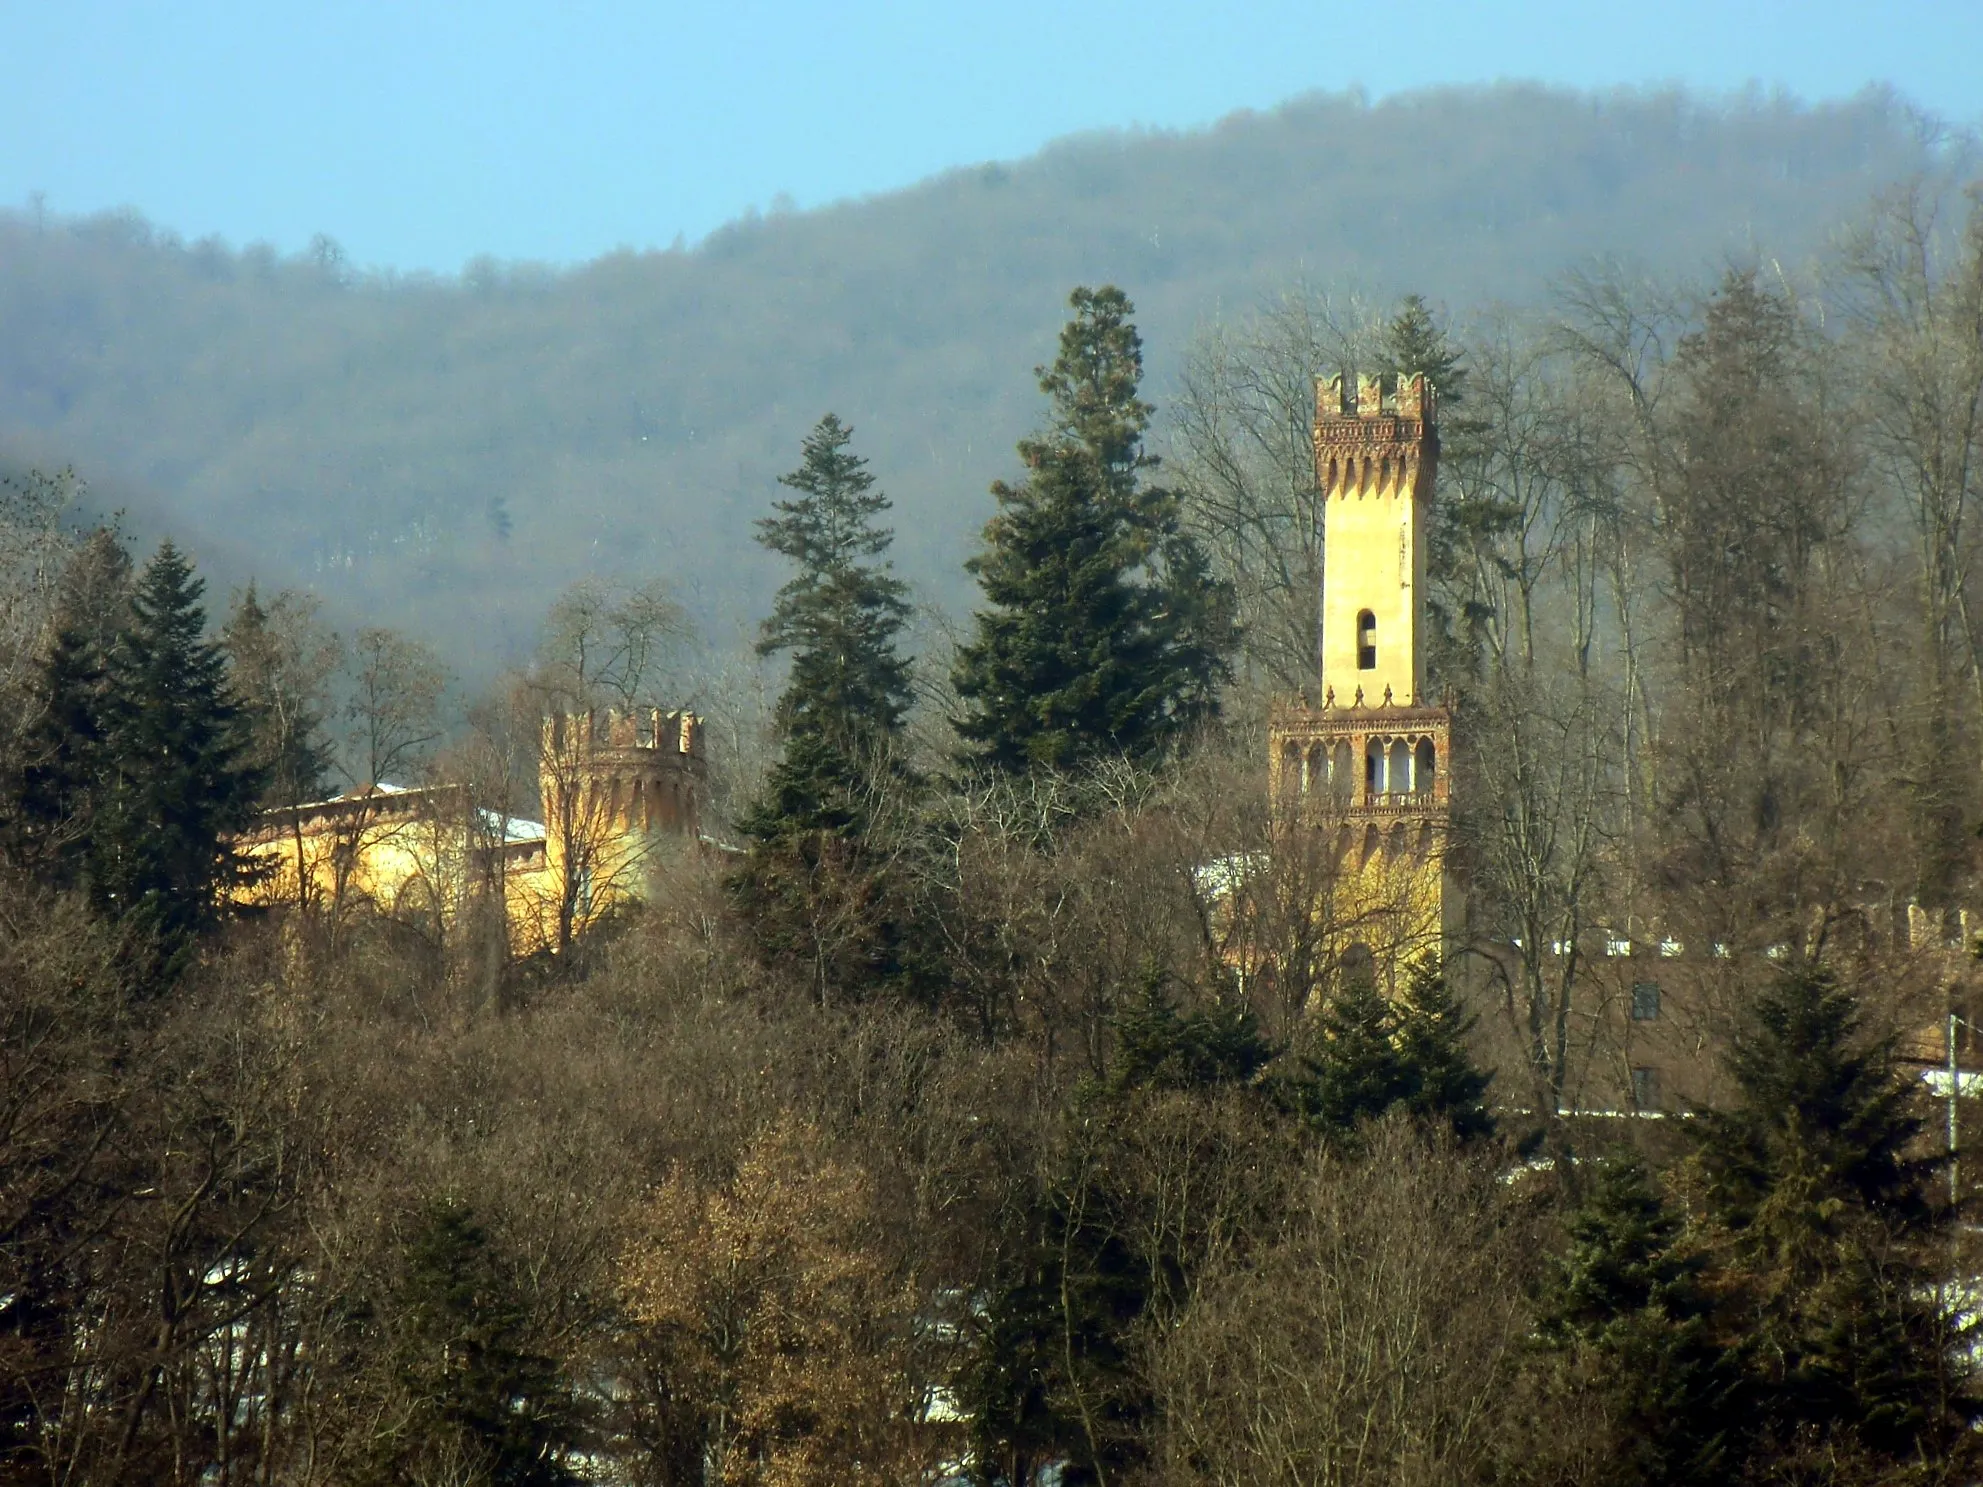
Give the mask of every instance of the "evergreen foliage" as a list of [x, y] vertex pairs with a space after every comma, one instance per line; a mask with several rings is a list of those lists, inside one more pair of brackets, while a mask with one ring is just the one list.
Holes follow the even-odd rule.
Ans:
[[1474, 1065], [1466, 1046], [1472, 1023], [1449, 993], [1437, 961], [1425, 960], [1409, 968], [1404, 994], [1395, 1001], [1382, 992], [1368, 967], [1347, 967], [1338, 989], [1317, 1018], [1315, 1045], [1286, 1086], [1291, 1104], [1327, 1136], [1351, 1141], [1362, 1126], [1399, 1107], [1429, 1128], [1443, 1128], [1461, 1142], [1490, 1136], [1495, 1128], [1484, 1097], [1493, 1076]]
[[909, 612], [905, 588], [885, 559], [893, 534], [876, 523], [890, 504], [851, 447], [852, 430], [828, 413], [806, 438], [800, 467], [780, 479], [800, 497], [775, 503], [776, 515], [758, 522], [759, 542], [790, 560], [797, 570], [781, 590], [757, 644], [761, 654], [792, 653], [791, 674], [776, 711], [782, 746], [760, 795], [739, 822], [753, 849], [727, 887], [762, 960], [802, 971], [818, 1001], [889, 985], [916, 997], [927, 995], [917, 960], [911, 903], [890, 868], [890, 851], [874, 837], [884, 805], [914, 784], [900, 757], [901, 732], [913, 701], [912, 666], [897, 648]]
[[24, 739], [16, 791], [6, 823], [7, 854], [53, 887], [76, 887], [88, 850], [87, 834], [103, 762], [103, 711], [106, 681], [102, 656], [83, 633], [66, 625], [59, 629], [40, 665], [36, 701], [39, 710]]
[[875, 522], [890, 507], [861, 458], [851, 452], [852, 431], [829, 412], [805, 438], [801, 467], [779, 478], [801, 498], [774, 502], [778, 515], [757, 522], [758, 542], [792, 561], [797, 571], [780, 590], [756, 647], [761, 655], [792, 654], [790, 678], [778, 704], [777, 723], [786, 743], [762, 798], [744, 824], [757, 840], [810, 831], [858, 834], [865, 814], [863, 800], [871, 772], [888, 760], [913, 701], [911, 664], [897, 648], [909, 612], [905, 587], [883, 559], [893, 536]]
[[1026, 480], [992, 487], [1000, 509], [985, 529], [985, 547], [968, 563], [988, 603], [976, 615], [974, 638], [960, 648], [952, 678], [964, 709], [956, 721], [968, 764], [1010, 771], [1071, 770], [1098, 757], [1117, 755], [1148, 763], [1160, 757], [1198, 723], [1215, 715], [1237, 634], [1229, 588], [1212, 577], [1206, 556], [1180, 525], [1174, 496], [1145, 478], [1158, 462], [1142, 446], [1152, 410], [1138, 395], [1143, 355], [1126, 294], [1108, 286], [1074, 291], [1056, 362], [1036, 371], [1051, 408], [1046, 432], [1018, 444]]
[[1398, 379], [1422, 374], [1433, 385], [1441, 409], [1456, 409], [1464, 402], [1467, 377], [1463, 354], [1439, 322], [1423, 294], [1409, 293], [1402, 298], [1397, 314], [1385, 325], [1379, 348], [1382, 373]]
[[1412, 1081], [1396, 1044], [1397, 1020], [1390, 1004], [1371, 975], [1348, 975], [1319, 1015], [1315, 1050], [1303, 1060], [1303, 1075], [1294, 1087], [1299, 1108], [1321, 1131], [1338, 1138], [1351, 1137], [1358, 1128], [1410, 1098]]
[[1733, 1434], [1738, 1430], [1742, 1348], [1726, 1346], [1711, 1326], [1711, 1294], [1703, 1281], [1704, 1257], [1683, 1243], [1684, 1219], [1667, 1206], [1642, 1162], [1623, 1153], [1600, 1164], [1592, 1188], [1566, 1225], [1570, 1242], [1545, 1301], [1541, 1322], [1543, 1335], [1583, 1364], [1606, 1407], [1605, 1480], [1621, 1487], [1693, 1487], [1728, 1481]]
[[38, 663], [28, 703], [33, 715], [24, 733], [0, 832], [8, 856], [51, 886], [64, 889], [78, 887], [90, 853], [90, 834], [105, 764], [105, 719], [110, 687], [110, 652], [127, 616], [130, 580], [129, 556], [115, 533], [101, 528], [85, 541], [64, 570], [52, 637]]
[[1703, 1118], [1698, 1164], [1709, 1223], [1733, 1285], [1726, 1325], [1753, 1342], [1759, 1430], [1765, 1451], [1855, 1448], [1898, 1460], [1937, 1455], [1966, 1439], [1977, 1408], [1961, 1389], [1968, 1332], [1937, 1285], [1929, 1241], [1950, 1216], [1931, 1203], [1927, 1183], [1938, 1162], [1914, 1153], [1923, 1125], [1914, 1107], [1919, 1094], [1895, 1067], [1892, 1040], [1867, 1037], [1855, 998], [1820, 965], [1796, 966], [1759, 995], [1728, 1063], [1740, 1100], [1733, 1109]]
[[1485, 1097], [1494, 1076], [1474, 1064], [1467, 1045], [1475, 1022], [1451, 994], [1439, 962], [1426, 958], [1410, 967], [1397, 1017], [1395, 1045], [1410, 1088], [1402, 1103], [1420, 1121], [1446, 1126], [1461, 1142], [1491, 1136], [1496, 1128]]
[[103, 768], [86, 871], [92, 894], [101, 905], [153, 940], [162, 970], [170, 967], [196, 933], [213, 922], [220, 910], [221, 892], [239, 870], [227, 838], [250, 822], [264, 777], [249, 761], [250, 725], [230, 686], [222, 651], [204, 637], [203, 584], [177, 548], [167, 541], [143, 569], [132, 595], [130, 619], [112, 650], [104, 709]]
[[1116, 1047], [1108, 1088], [1117, 1095], [1132, 1089], [1198, 1090], [1253, 1083], [1277, 1052], [1261, 1035], [1251, 1010], [1235, 999], [1181, 1014], [1158, 972], [1147, 973], [1140, 996], [1114, 1020]]
[[407, 1251], [405, 1282], [395, 1310], [403, 1332], [398, 1354], [399, 1382], [420, 1423], [404, 1433], [394, 1458], [376, 1463], [377, 1479], [383, 1482], [422, 1481], [421, 1468], [460, 1450], [474, 1479], [498, 1487], [558, 1487], [579, 1480], [565, 1463], [566, 1453], [579, 1442], [573, 1397], [552, 1360], [529, 1345], [528, 1315], [485, 1229], [462, 1206], [446, 1204], [433, 1208], [414, 1235]]
[[1025, 1245], [1002, 1268], [957, 1391], [972, 1417], [974, 1456], [979, 1481], [1017, 1484], [1033, 1480], [1034, 1470], [1064, 1459], [1063, 1481], [1089, 1484], [1115, 1475], [1141, 1455], [1138, 1429], [1148, 1409], [1147, 1395], [1133, 1376], [1132, 1330], [1152, 1297], [1149, 1269], [1108, 1210], [1109, 1196], [1089, 1173], [1066, 1189], [1041, 1198], [1029, 1217]]

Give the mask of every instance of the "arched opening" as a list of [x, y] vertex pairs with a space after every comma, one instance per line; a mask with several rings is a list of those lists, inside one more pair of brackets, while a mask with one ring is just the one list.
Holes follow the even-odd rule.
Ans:
[[1354, 792], [1354, 764], [1351, 746], [1347, 740], [1341, 740], [1336, 743], [1330, 765], [1329, 777], [1332, 793], [1338, 802], [1347, 804]]
[[1385, 788], [1385, 748], [1382, 740], [1372, 739], [1366, 744], [1365, 761], [1365, 795], [1373, 797], [1383, 792]]
[[1436, 772], [1436, 751], [1432, 739], [1419, 739], [1416, 750], [1413, 786], [1416, 793], [1429, 795], [1433, 792]]
[[1376, 636], [1376, 619], [1373, 612], [1366, 609], [1359, 612], [1357, 619], [1357, 665], [1359, 670], [1374, 670], [1377, 663]]
[[1408, 792], [1411, 787], [1411, 748], [1407, 742], [1401, 739], [1393, 742], [1390, 748], [1389, 767], [1387, 774], [1387, 788], [1392, 793], [1400, 794]]

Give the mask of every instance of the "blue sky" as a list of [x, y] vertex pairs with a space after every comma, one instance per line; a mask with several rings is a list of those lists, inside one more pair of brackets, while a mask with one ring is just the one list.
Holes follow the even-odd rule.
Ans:
[[1000, 0], [959, 3], [729, 3], [319, 0], [0, 0], [0, 204], [24, 205], [35, 191], [58, 213], [131, 206], [184, 234], [299, 248], [320, 230], [337, 237], [359, 264], [452, 270], [477, 253], [561, 262], [701, 235], [750, 206], [768, 207], [782, 194], [801, 207], [900, 186], [950, 166], [1028, 154], [1057, 135], [1110, 126], [1189, 127], [1315, 89], [1365, 88], [1374, 97], [1432, 85], [1518, 78], [1585, 87], [1682, 83], [1708, 90], [1779, 87], [1806, 98], [1839, 97], [1877, 81], [1960, 123], [1983, 122], [1983, 0], [1766, 3], [1700, 0], [1394, 4]]

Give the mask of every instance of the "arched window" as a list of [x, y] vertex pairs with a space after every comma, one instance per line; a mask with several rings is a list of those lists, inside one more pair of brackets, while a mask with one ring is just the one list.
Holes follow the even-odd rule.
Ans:
[[1390, 749], [1387, 789], [1396, 794], [1406, 793], [1411, 787], [1410, 776], [1412, 753], [1408, 743], [1401, 739], [1393, 742]]
[[1367, 796], [1375, 796], [1385, 790], [1385, 746], [1381, 740], [1371, 739], [1366, 746], [1365, 765], [1365, 788]]
[[1353, 755], [1350, 743], [1346, 740], [1338, 740], [1330, 762], [1330, 781], [1332, 792], [1338, 802], [1347, 804], [1354, 792]]
[[1376, 640], [1376, 618], [1370, 610], [1362, 610], [1357, 617], [1357, 664], [1359, 670], [1374, 670], [1377, 663]]
[[1416, 793], [1429, 794], [1433, 792], [1436, 768], [1436, 751], [1432, 739], [1422, 739], [1417, 743], [1413, 786]]

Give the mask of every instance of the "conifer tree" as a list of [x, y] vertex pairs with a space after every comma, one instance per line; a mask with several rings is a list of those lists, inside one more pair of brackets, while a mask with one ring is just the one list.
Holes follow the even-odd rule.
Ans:
[[386, 1453], [372, 1465], [381, 1481], [422, 1480], [421, 1467], [442, 1464], [498, 1487], [558, 1487], [578, 1480], [564, 1459], [579, 1437], [572, 1397], [552, 1359], [530, 1346], [528, 1316], [488, 1234], [467, 1208], [443, 1203], [426, 1214], [407, 1249], [405, 1281], [393, 1307], [401, 1335], [396, 1369], [420, 1428], [380, 1435]]
[[1018, 445], [1026, 480], [992, 487], [1000, 509], [985, 529], [985, 548], [966, 565], [979, 580], [987, 605], [976, 616], [974, 637], [959, 650], [953, 680], [964, 707], [956, 723], [970, 765], [1013, 771], [1073, 769], [1098, 756], [1119, 755], [1146, 762], [1158, 758], [1196, 724], [1214, 715], [1236, 637], [1230, 588], [1212, 578], [1206, 557], [1180, 526], [1175, 497], [1146, 479], [1158, 462], [1142, 446], [1152, 410], [1138, 395], [1143, 359], [1128, 297], [1113, 287], [1075, 290], [1055, 363], [1037, 371], [1051, 408], [1047, 431]]
[[178, 549], [166, 541], [145, 567], [132, 594], [130, 619], [112, 650], [104, 713], [103, 770], [87, 869], [91, 891], [101, 905], [154, 939], [159, 969], [168, 970], [195, 934], [215, 919], [224, 889], [239, 868], [227, 839], [251, 820], [263, 776], [248, 762], [249, 722], [233, 693], [221, 649], [204, 638], [203, 584]]
[[0, 832], [8, 855], [53, 887], [77, 887], [90, 855], [90, 840], [104, 767], [104, 735], [111, 647], [127, 618], [130, 560], [115, 532], [100, 528], [85, 541], [64, 570], [49, 647], [37, 666], [30, 703], [35, 712], [23, 736], [17, 775], [11, 783]]
[[779, 481], [801, 495], [774, 503], [778, 515], [757, 522], [758, 541], [793, 562], [797, 571], [780, 590], [756, 646], [761, 655], [791, 653], [791, 676], [778, 704], [777, 723], [786, 744], [761, 801], [744, 824], [760, 840], [797, 831], [858, 831], [863, 781], [892, 752], [913, 701], [911, 665], [897, 648], [909, 612], [905, 587], [884, 559], [893, 533], [876, 522], [891, 506], [859, 456], [851, 452], [852, 430], [829, 412], [804, 440], [802, 464]]
[[96, 786], [102, 770], [103, 737], [102, 722], [105, 676], [102, 661], [83, 633], [66, 626], [58, 630], [38, 669], [36, 705], [40, 711], [24, 737], [18, 783], [6, 823], [7, 853], [50, 886], [64, 889], [76, 886], [86, 856]]
[[760, 796], [740, 822], [754, 846], [728, 887], [764, 960], [802, 970], [816, 998], [862, 993], [882, 984], [924, 995], [904, 894], [888, 873], [889, 853], [872, 839], [879, 802], [913, 782], [900, 757], [901, 733], [913, 700], [911, 663], [897, 649], [909, 613], [905, 588], [884, 559], [893, 534], [877, 522], [890, 505], [851, 446], [852, 430], [828, 413], [805, 439], [801, 466], [780, 480], [800, 497], [775, 503], [776, 515], [758, 522], [758, 541], [789, 559], [798, 569], [780, 591], [757, 644], [761, 654], [791, 653], [793, 669], [776, 711], [782, 746]]
[[1314, 1053], [1303, 1061], [1305, 1076], [1296, 1083], [1296, 1105], [1322, 1132], [1339, 1139], [1352, 1138], [1359, 1127], [1409, 1099], [1414, 1086], [1397, 1044], [1398, 1023], [1392, 1008], [1371, 974], [1348, 974], [1317, 1020], [1319, 1039]]
[[1937, 1163], [1919, 1153], [1918, 1090], [1895, 1068], [1892, 1041], [1866, 1037], [1855, 998], [1820, 965], [1797, 966], [1759, 995], [1728, 1064], [1740, 1100], [1732, 1110], [1702, 1117], [1697, 1157], [1708, 1211], [1734, 1285], [1730, 1325], [1755, 1341], [1755, 1391], [1768, 1450], [1855, 1448], [1894, 1460], [1940, 1455], [1969, 1440], [1978, 1405], [1964, 1384], [1967, 1335], [1938, 1280], [1947, 1256], [1932, 1239], [1949, 1217], [1929, 1200], [1928, 1181]]
[[1619, 1487], [1703, 1487], [1730, 1480], [1730, 1462], [1739, 1455], [1741, 1353], [1712, 1331], [1710, 1293], [1702, 1279], [1704, 1256], [1683, 1246], [1683, 1218], [1667, 1206], [1642, 1162], [1627, 1153], [1603, 1161], [1590, 1191], [1567, 1225], [1570, 1244], [1543, 1303], [1542, 1334], [1584, 1367], [1606, 1405], [1605, 1480]]
[[1423, 296], [1413, 292], [1403, 297], [1397, 314], [1386, 324], [1380, 343], [1381, 371], [1395, 378], [1423, 375], [1433, 385], [1442, 408], [1457, 408], [1464, 401], [1467, 376], [1463, 352], [1453, 344]]
[[1410, 1089], [1404, 1104], [1420, 1120], [1445, 1125], [1461, 1141], [1491, 1136], [1495, 1127], [1485, 1099], [1493, 1075], [1475, 1065], [1466, 1045], [1474, 1024], [1449, 991], [1439, 962], [1429, 959], [1411, 966], [1397, 1016], [1396, 1047]]
[[1160, 972], [1147, 973], [1140, 996], [1115, 1019], [1116, 1049], [1108, 1084], [1116, 1095], [1137, 1088], [1199, 1090], [1250, 1083], [1274, 1057], [1275, 1049], [1262, 1037], [1251, 1011], [1239, 1002], [1219, 1003], [1181, 1014], [1166, 989]]

